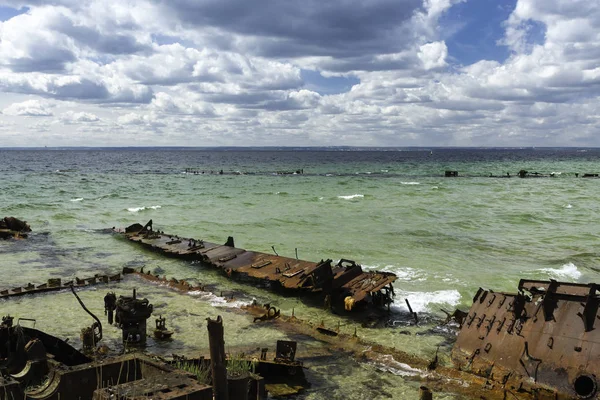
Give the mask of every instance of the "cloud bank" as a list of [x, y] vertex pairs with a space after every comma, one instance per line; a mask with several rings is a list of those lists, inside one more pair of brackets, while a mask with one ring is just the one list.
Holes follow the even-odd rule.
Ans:
[[[102, 0], [81, 1], [61, 0], [53, 2], [0, 0], [0, 127], [2, 146], [28, 146], [47, 134], [45, 145], [179, 145], [202, 146], [237, 145], [477, 146], [600, 146], [599, 128], [600, 60], [600, 4], [592, 1], [526, 0], [489, 1], [488, 11], [466, 18], [462, 12], [474, 6], [470, 1], [446, 0], [347, 0], [288, 2], [269, 0], [258, 3], [239, 0]], [[476, 50], [485, 40], [473, 32], [475, 21], [486, 21], [500, 32], [500, 39], [485, 42], [486, 49], [497, 49], [497, 57], [464, 60], [455, 44]], [[501, 9], [507, 11], [502, 22], [492, 18]], [[458, 41], [457, 36], [472, 38]]]

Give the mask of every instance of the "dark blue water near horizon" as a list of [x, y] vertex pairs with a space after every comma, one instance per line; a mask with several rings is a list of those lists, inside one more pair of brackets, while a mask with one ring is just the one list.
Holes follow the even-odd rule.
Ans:
[[[200, 171], [255, 172], [272, 172], [303, 169], [305, 173], [339, 173], [339, 165], [360, 165], [375, 163], [393, 168], [393, 173], [411, 175], [427, 170], [433, 175], [444, 172], [430, 168], [448, 168], [458, 171], [463, 165], [479, 164], [502, 165], [513, 164], [513, 174], [523, 169], [539, 168], [539, 164], [550, 166], [554, 163], [585, 163], [600, 160], [600, 148], [534, 148], [518, 149], [496, 148], [424, 148], [410, 149], [388, 148], [369, 149], [355, 148], [276, 148], [137, 148], [133, 148], [0, 149], [0, 171], [63, 171], [129, 173], [176, 173], [191, 167]], [[496, 174], [501, 171], [485, 171], [482, 175]], [[421, 167], [410, 169], [415, 164]], [[349, 171], [353, 173], [366, 171]]]

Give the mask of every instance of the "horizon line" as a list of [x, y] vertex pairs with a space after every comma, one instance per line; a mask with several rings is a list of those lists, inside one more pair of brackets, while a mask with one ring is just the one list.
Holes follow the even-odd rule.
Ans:
[[169, 146], [164, 146], [4, 146], [0, 146], [0, 150], [100, 150], [123, 149], [169, 149], [173, 150], [178, 149], [226, 150], [272, 150], [276, 149], [287, 150], [340, 150], [344, 149], [359, 150], [397, 150], [402, 149], [431, 150], [436, 149], [440, 150], [449, 149], [480, 149], [478, 150], [490, 149], [523, 150], [530, 149], [599, 149], [600, 146], [350, 146], [346, 145], [320, 146], [242, 146], [229, 145], [217, 146]]

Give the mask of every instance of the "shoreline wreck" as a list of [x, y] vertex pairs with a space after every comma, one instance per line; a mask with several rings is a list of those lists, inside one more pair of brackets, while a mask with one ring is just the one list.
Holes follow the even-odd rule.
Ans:
[[123, 230], [113, 228], [113, 231], [123, 235], [129, 241], [171, 257], [202, 262], [203, 265], [217, 269], [229, 278], [244, 281], [251, 281], [266, 284], [272, 289], [300, 295], [308, 295], [319, 299], [328, 307], [340, 312], [353, 312], [363, 310], [389, 307], [394, 297], [393, 283], [397, 278], [394, 273], [374, 271], [363, 271], [361, 266], [353, 261], [342, 259], [336, 264], [330, 259], [313, 262], [247, 250], [235, 247], [233, 238], [229, 237], [226, 243], [221, 245], [191, 238], [184, 238], [153, 230], [153, 223], [151, 219], [146, 225], [134, 224]]
[[[481, 289], [476, 294], [471, 308], [463, 320], [451, 353], [452, 365], [438, 362], [437, 351], [433, 362], [409, 353], [402, 349], [376, 344], [364, 336], [325, 327], [293, 316], [285, 315], [270, 305], [247, 305], [239, 310], [254, 317], [254, 323], [269, 324], [296, 337], [314, 338], [338, 350], [342, 349], [362, 361], [404, 363], [421, 371], [415, 379], [437, 391], [459, 393], [467, 398], [504, 399], [511, 398], [533, 400], [589, 399], [598, 398], [598, 365], [600, 345], [597, 322], [600, 305], [599, 285], [593, 284], [577, 284], [552, 281], [520, 280], [517, 293], [504, 293]], [[117, 370], [110, 370], [113, 366], [136, 362], [142, 370], [142, 376], [122, 379], [124, 394], [133, 385], [136, 390], [154, 390], [142, 378], [152, 378], [143, 374], [146, 356], [136, 355], [135, 360], [126, 358], [95, 358], [102, 352], [80, 353], [62, 341], [35, 329], [22, 327], [29, 340], [17, 341], [12, 317], [4, 317], [0, 326], [0, 342], [8, 345], [0, 351], [0, 368], [10, 372], [0, 384], [9, 393], [22, 393], [23, 386], [33, 388], [28, 398], [51, 398], [64, 389], [69, 379], [78, 379], [104, 365], [103, 377], [119, 381]], [[97, 279], [78, 280], [80, 287], [116, 283], [130, 274], [184, 293], [201, 289], [182, 280], [157, 276], [125, 267], [119, 280]], [[261, 365], [269, 366], [274, 363], [265, 359], [264, 349], [254, 348], [262, 354], [247, 353], [247, 357], [256, 357]], [[276, 356], [275, 363], [278, 370], [297, 366]], [[47, 374], [56, 362], [68, 365], [66, 372]], [[166, 390], [182, 383], [169, 378], [157, 389]], [[186, 380], [186, 388], [207, 392], [211, 389]], [[100, 389], [94, 396], [110, 396], [94, 380], [89, 392]], [[278, 373], [259, 370], [269, 383]], [[152, 366], [162, 374], [171, 372], [164, 367]], [[6, 298], [23, 295], [10, 290]], [[28, 372], [21, 377], [20, 372], [27, 366]], [[43, 349], [52, 354], [44, 358]], [[44, 395], [40, 397], [31, 396], [33, 392]], [[123, 345], [130, 344], [123, 335]], [[41, 292], [29, 291], [30, 296]]]
[[452, 352], [452, 359], [459, 368], [477, 374], [506, 387], [523, 388], [524, 384], [538, 390], [547, 389], [548, 395], [540, 398], [556, 399], [569, 398], [588, 399], [597, 398], [600, 373], [600, 318], [598, 314], [600, 303], [599, 285], [558, 282], [554, 280], [542, 281], [521, 279], [517, 293], [504, 293], [481, 289], [474, 296], [473, 303], [462, 325]]

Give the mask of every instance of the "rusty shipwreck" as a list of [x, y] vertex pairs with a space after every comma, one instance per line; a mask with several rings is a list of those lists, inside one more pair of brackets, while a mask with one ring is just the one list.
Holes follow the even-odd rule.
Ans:
[[[521, 279], [517, 293], [503, 293], [480, 289], [474, 297], [472, 305], [463, 323], [452, 352], [452, 359], [459, 368], [473, 372], [508, 388], [540, 392], [538, 398], [560, 399], [565, 398], [593, 399], [598, 398], [598, 380], [600, 376], [600, 323], [598, 314], [600, 302], [600, 285], [530, 280]], [[545, 388], [549, 394], [544, 398], [541, 393]]]
[[389, 307], [394, 297], [393, 282], [398, 278], [393, 273], [374, 271], [364, 271], [361, 266], [353, 261], [343, 259], [334, 264], [331, 259], [313, 262], [247, 250], [235, 247], [233, 238], [229, 237], [226, 243], [222, 245], [191, 238], [184, 238], [154, 230], [152, 219], [145, 225], [135, 224], [123, 229], [112, 229], [131, 241], [147, 248], [175, 258], [198, 261], [207, 266], [217, 269], [232, 279], [243, 280], [267, 284], [270, 288], [300, 295], [309, 295], [322, 301], [327, 306], [339, 311], [354, 311]]

